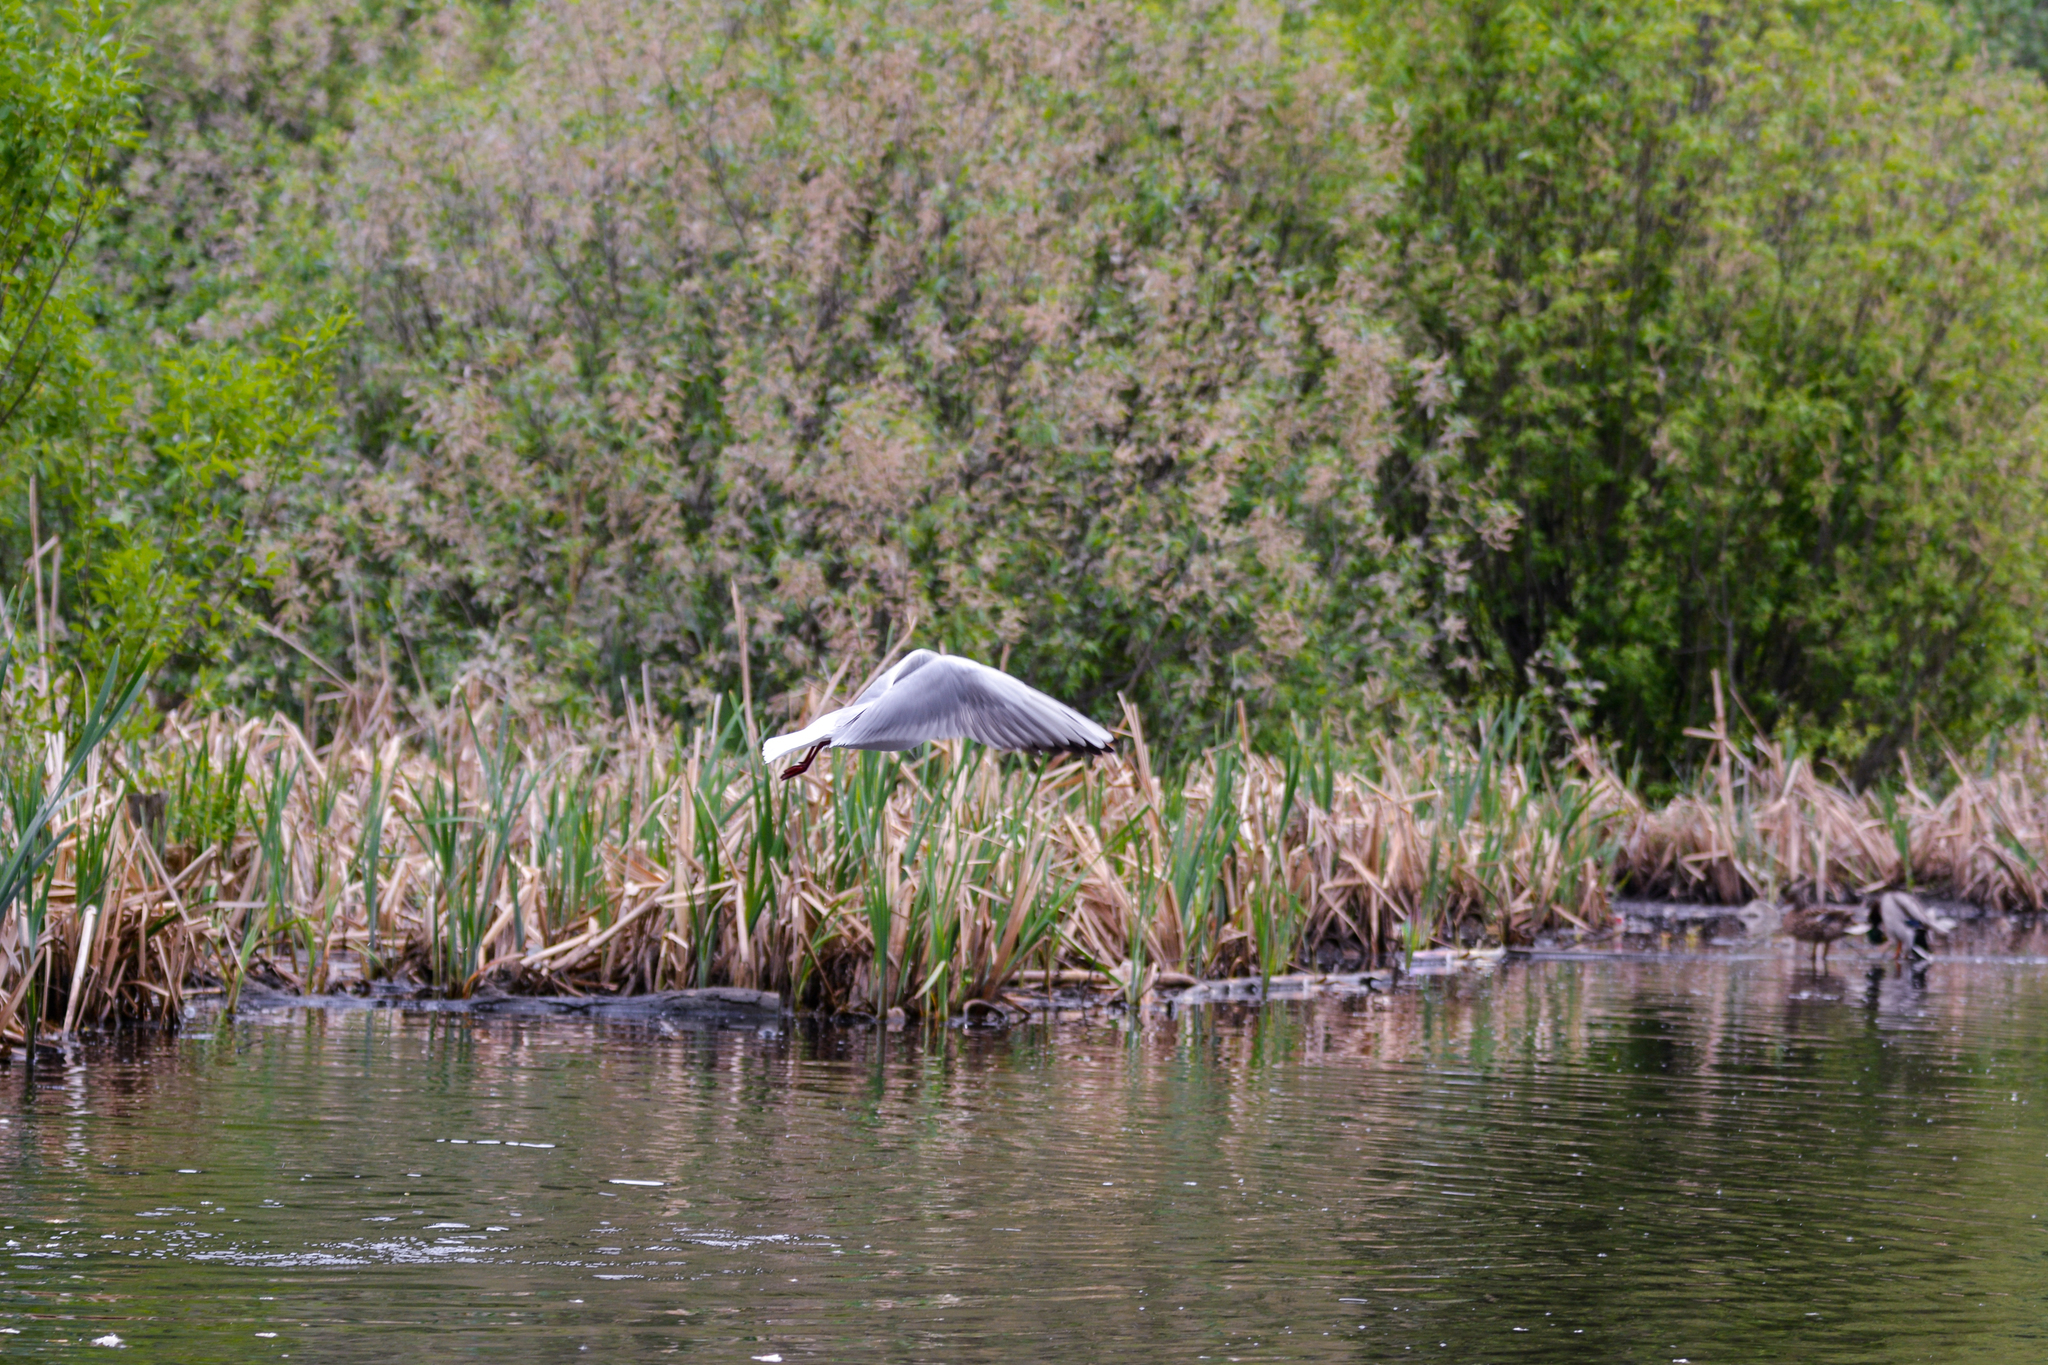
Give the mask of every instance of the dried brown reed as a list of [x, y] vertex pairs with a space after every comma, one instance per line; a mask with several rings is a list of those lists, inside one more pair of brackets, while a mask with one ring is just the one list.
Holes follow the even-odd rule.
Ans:
[[752, 760], [751, 724], [724, 705], [688, 730], [653, 720], [643, 698], [621, 721], [579, 729], [548, 722], [473, 678], [443, 708], [407, 720], [387, 690], [330, 695], [320, 743], [292, 719], [180, 714], [87, 768], [43, 887], [49, 909], [39, 943], [23, 942], [21, 913], [0, 934], [0, 1024], [15, 1041], [30, 970], [42, 974], [45, 1028], [175, 1016], [194, 989], [235, 997], [247, 980], [294, 991], [364, 990], [378, 977], [453, 996], [484, 989], [603, 994], [732, 983], [778, 991], [805, 1008], [945, 1017], [1030, 975], [1093, 973], [1136, 999], [1164, 973], [1198, 977], [1345, 965], [1455, 937], [1517, 942], [1554, 927], [1606, 928], [1611, 887], [1731, 901], [1756, 893], [1835, 897], [1903, 883], [1945, 889], [2002, 908], [2040, 907], [2048, 743], [2034, 724], [2015, 732], [1977, 769], [1953, 760], [1938, 795], [1913, 778], [1855, 795], [1767, 741], [1736, 745], [1709, 731], [1715, 758], [1699, 789], [1652, 810], [1584, 740], [1548, 760], [1520, 710], [1351, 745], [1301, 733], [1278, 754], [1256, 752], [1242, 733], [1170, 776], [1156, 770], [1139, 715], [1127, 708], [1117, 758], [1041, 765], [949, 743], [909, 757], [843, 754], [784, 785]]
[[1637, 808], [1628, 820], [1617, 867], [1622, 886], [1653, 895], [1731, 903], [1755, 894], [1812, 902], [1860, 898], [1887, 888], [1916, 885], [2003, 912], [2041, 910], [2048, 890], [2042, 852], [2048, 848], [2048, 737], [2035, 719], [1991, 741], [1974, 764], [1950, 753], [1936, 782], [1923, 781], [1908, 758], [1895, 779], [1859, 793], [1823, 778], [1813, 762], [1765, 739], [1738, 746], [1716, 741], [1716, 774], [1706, 789], [1681, 795], [1659, 810]]

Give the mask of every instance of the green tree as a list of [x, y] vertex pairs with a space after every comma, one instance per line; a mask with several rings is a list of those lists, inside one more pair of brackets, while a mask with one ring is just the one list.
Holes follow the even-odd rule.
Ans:
[[118, 287], [107, 244], [121, 241], [134, 222], [118, 176], [138, 145], [137, 87], [131, 47], [107, 11], [89, 4], [45, 7], [0, 0], [0, 247], [7, 255], [0, 291], [0, 549], [14, 566], [30, 556], [32, 529], [56, 545], [25, 578], [39, 586], [34, 615], [57, 655], [97, 664], [116, 653], [174, 667], [165, 679], [176, 687], [216, 673], [272, 579], [267, 556], [250, 533], [251, 515], [300, 469], [329, 423], [333, 391], [325, 367], [343, 326], [340, 315], [285, 307], [272, 325], [234, 329], [194, 327], [189, 273], [149, 301]]
[[[88, 356], [89, 323], [82, 301], [90, 292], [75, 267], [80, 248], [110, 199], [104, 171], [132, 132], [132, 81], [126, 50], [106, 11], [88, 2], [47, 7], [25, 0], [0, 0], [0, 552], [11, 597], [27, 598], [12, 586], [35, 584], [33, 611], [20, 604], [37, 629], [36, 650], [47, 648], [57, 624], [48, 613], [60, 600], [64, 556], [50, 532], [63, 530], [62, 496], [45, 498], [52, 446], [74, 438], [105, 413], [108, 395]], [[12, 624], [12, 601], [0, 613]]]
[[[20, 422], [58, 419], [76, 362], [80, 317], [66, 278], [82, 239], [109, 200], [102, 172], [132, 132], [132, 74], [127, 52], [107, 11], [90, 0], [47, 7], [24, 0], [0, 0], [0, 436]], [[39, 414], [33, 405], [50, 400], [57, 412]]]
[[53, 489], [68, 515], [72, 558], [84, 586], [68, 624], [77, 650], [96, 659], [122, 648], [170, 668], [162, 685], [178, 692], [206, 686], [235, 657], [237, 645], [269, 611], [279, 565], [258, 529], [265, 512], [308, 467], [321, 440], [333, 429], [334, 396], [328, 367], [348, 319], [335, 313], [301, 330], [284, 331], [259, 343], [188, 341], [133, 354], [118, 333], [100, 338], [100, 355], [114, 359], [129, 387], [112, 419], [51, 450]]
[[1472, 434], [1464, 454], [1518, 509], [1512, 542], [1476, 563], [1472, 595], [1494, 687], [1599, 686], [1598, 724], [1659, 764], [1673, 761], [1679, 730], [1710, 715], [1709, 674], [1718, 669], [1768, 726], [1795, 725], [1869, 774], [1925, 727], [1960, 740], [2033, 701], [2044, 556], [2042, 401], [2048, 390], [2048, 275], [2043, 268], [2048, 106], [2032, 78], [1957, 59], [1956, 31], [1930, 6], [1636, 0], [1626, 3], [1399, 0], [1352, 11], [1363, 62], [1410, 118], [1407, 192], [1389, 223], [1400, 245], [1399, 288], [1418, 349], [1440, 355]]
[[2048, 74], [2048, 0], [1957, 0], [1955, 8], [1962, 22], [1966, 42], [1980, 46], [1991, 55], [2008, 59], [2015, 65], [2039, 74]]

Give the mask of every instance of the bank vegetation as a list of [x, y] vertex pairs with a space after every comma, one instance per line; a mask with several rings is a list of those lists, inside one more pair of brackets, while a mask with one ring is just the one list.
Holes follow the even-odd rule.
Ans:
[[[69, 725], [10, 727], [0, 753], [6, 853], [30, 869], [0, 941], [0, 1024], [18, 1037], [30, 1012], [54, 1030], [177, 1016], [196, 988], [234, 1003], [246, 982], [289, 991], [620, 993], [730, 984], [772, 990], [807, 1010], [945, 1018], [1030, 983], [1095, 977], [1135, 1002], [1166, 973], [1202, 978], [1361, 968], [1439, 944], [1530, 944], [1540, 936], [1605, 937], [1615, 892], [1729, 902], [1754, 896], [1840, 900], [1904, 885], [2014, 911], [2040, 909], [2048, 892], [2048, 740], [2029, 722], [1980, 754], [1859, 793], [1768, 741], [1704, 732], [1714, 757], [1695, 786], [1652, 805], [1590, 740], [1549, 730], [1526, 709], [1423, 719], [1373, 737], [1301, 730], [1267, 750], [1244, 731], [1162, 771], [1136, 708], [1125, 707], [1118, 754], [1104, 760], [1021, 760], [945, 743], [906, 756], [839, 753], [786, 783], [755, 759], [758, 717], [722, 701], [703, 724], [678, 726], [641, 697], [609, 724], [568, 729], [479, 673], [426, 712], [401, 707], [395, 687], [332, 689], [302, 716], [172, 713], [144, 734], [84, 747], [118, 718], [119, 687], [71, 695]], [[49, 707], [34, 670], [14, 670], [6, 697], [15, 718]]]

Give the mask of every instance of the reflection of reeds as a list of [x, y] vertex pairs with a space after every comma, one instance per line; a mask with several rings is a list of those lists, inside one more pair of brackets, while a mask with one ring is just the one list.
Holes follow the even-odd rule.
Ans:
[[1159, 974], [1272, 974], [1380, 956], [1459, 936], [1521, 942], [1550, 927], [1605, 925], [1610, 888], [1728, 901], [1758, 893], [1837, 897], [1893, 884], [1940, 888], [2007, 909], [2043, 904], [2048, 741], [2032, 726], [2005, 737], [1996, 766], [1950, 763], [1938, 794], [1909, 770], [1886, 787], [1852, 795], [1768, 742], [1715, 744], [1701, 786], [1651, 810], [1590, 744], [1574, 740], [1562, 759], [1520, 709], [1341, 749], [1327, 732], [1297, 732], [1278, 754], [1257, 753], [1243, 734], [1169, 776], [1157, 771], [1138, 715], [1126, 713], [1122, 754], [1098, 763], [1008, 760], [971, 745], [941, 744], [915, 755], [836, 754], [786, 785], [756, 763], [737, 707], [681, 732], [648, 721], [571, 732], [472, 687], [466, 702], [412, 728], [371, 698], [350, 699], [342, 732], [318, 746], [290, 720], [174, 715], [114, 761], [79, 769], [56, 828], [34, 829], [64, 749], [17, 738], [7, 750], [3, 855], [41, 839], [43, 860], [0, 931], [0, 1001], [56, 1026], [174, 1015], [190, 989], [218, 989], [232, 1004], [248, 977], [294, 990], [359, 989], [364, 978], [400, 976], [454, 995], [484, 989], [604, 992], [734, 984], [777, 990], [809, 1007], [940, 1016], [996, 995], [1021, 972], [1095, 972], [1137, 1001]]

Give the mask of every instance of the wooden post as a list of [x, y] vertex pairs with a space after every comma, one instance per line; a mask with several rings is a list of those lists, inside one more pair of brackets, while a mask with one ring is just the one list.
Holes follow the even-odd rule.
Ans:
[[1722, 686], [1718, 669], [1710, 671], [1714, 699], [1717, 752], [1717, 777], [1719, 797], [1724, 819], [1732, 832], [1732, 784], [1728, 758], [1728, 734]]
[[741, 599], [737, 580], [734, 576], [729, 582], [737, 629], [742, 687], [743, 717], [751, 752], [759, 752], [752, 706], [747, 619]]
[[[30, 562], [38, 645], [38, 694], [48, 696], [48, 658], [49, 642], [42, 583], [41, 559], [45, 549], [40, 532], [38, 476], [32, 471], [29, 480], [29, 509], [31, 536]], [[30, 1053], [33, 1057], [33, 1038], [30, 1038]]]
[[[736, 576], [729, 580], [738, 637], [742, 687], [743, 717], [749, 748], [749, 763], [757, 761], [760, 749], [752, 707], [747, 623]], [[736, 984], [749, 987], [755, 984], [752, 943], [745, 898], [739, 885], [732, 887], [733, 906], [738, 943], [739, 967]]]
[[1728, 871], [1727, 883], [1719, 890], [1730, 899], [1739, 892], [1739, 873], [1735, 859], [1734, 819], [1731, 776], [1729, 763], [1730, 747], [1722, 685], [1718, 669], [1710, 670], [1715, 710], [1715, 729], [1717, 752], [1717, 782], [1721, 819], [1721, 840]]

